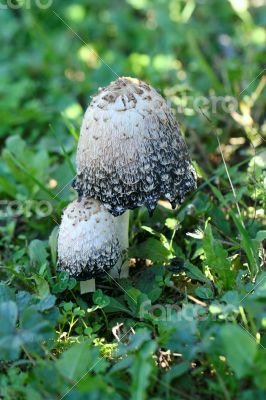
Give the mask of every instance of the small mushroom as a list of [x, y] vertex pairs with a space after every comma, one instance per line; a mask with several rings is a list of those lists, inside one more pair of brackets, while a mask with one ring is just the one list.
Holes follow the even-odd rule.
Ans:
[[91, 279], [104, 274], [114, 267], [118, 260], [121, 252], [117, 236], [115, 230], [114, 217], [96, 200], [91, 200], [88, 207], [88, 199], [84, 199], [74, 201], [67, 206], [63, 214], [58, 237], [58, 269], [61, 271], [67, 271], [70, 275], [78, 280], [85, 281], [83, 280]]

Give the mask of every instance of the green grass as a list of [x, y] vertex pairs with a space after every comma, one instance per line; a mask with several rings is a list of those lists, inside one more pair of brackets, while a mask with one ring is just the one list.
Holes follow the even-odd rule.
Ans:
[[[2, 147], [0, 165], [0, 398], [5, 400], [80, 399], [151, 400], [166, 399], [249, 400], [266, 398], [266, 330], [265, 211], [266, 207], [265, 44], [266, 11], [259, 1], [132, 0], [124, 1], [54, 1], [49, 9], [39, 9], [34, 1], [18, 8], [0, 10], [1, 35], [0, 112], [0, 138]], [[100, 87], [117, 78], [115, 74], [139, 77], [158, 89], [171, 103], [184, 135], [198, 175], [198, 189], [174, 212], [160, 203], [152, 217], [142, 208], [131, 213], [129, 254], [132, 266], [129, 279], [116, 282], [105, 276], [94, 294], [80, 296], [77, 282], [66, 274], [56, 272], [56, 239], [62, 210], [76, 195], [69, 185], [75, 174], [75, 155], [80, 124], [91, 95]], [[228, 112], [219, 101], [216, 110], [205, 104], [201, 98], [230, 96], [235, 99], [235, 108]]]

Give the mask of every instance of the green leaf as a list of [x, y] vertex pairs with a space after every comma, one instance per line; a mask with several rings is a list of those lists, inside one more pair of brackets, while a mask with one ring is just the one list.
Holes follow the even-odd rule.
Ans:
[[49, 244], [51, 252], [51, 256], [53, 265], [56, 266], [57, 254], [57, 246], [58, 230], [59, 230], [58, 226], [55, 226], [55, 227], [52, 231], [49, 237]]
[[155, 265], [153, 266], [148, 268], [143, 271], [137, 283], [136, 284], [136, 288], [140, 290], [143, 293], [147, 294], [149, 298], [152, 302], [156, 301], [160, 296], [162, 291], [163, 279], [165, 272], [165, 267], [159, 265]]
[[130, 335], [129, 342], [127, 345], [121, 342], [118, 349], [117, 355], [121, 356], [125, 355], [127, 361], [122, 361], [118, 368], [114, 367], [114, 371], [121, 369], [121, 366], [128, 369], [131, 376], [130, 397], [133, 400], [142, 400], [146, 399], [146, 391], [149, 385], [149, 379], [155, 366], [153, 355], [157, 347], [156, 341], [151, 340], [151, 335], [148, 329], [139, 329], [134, 335]]
[[15, 154], [16, 154], [17, 158], [21, 160], [22, 161], [26, 161], [26, 143], [20, 136], [16, 135], [15, 135], [7, 138], [6, 142], [6, 146], [9, 151]]
[[207, 224], [204, 232], [203, 245], [203, 249], [206, 257], [205, 264], [211, 269], [212, 273], [216, 273], [222, 281], [226, 289], [230, 288], [233, 285], [235, 273], [231, 269], [231, 264], [227, 257], [228, 257], [228, 253], [223, 247], [219, 240], [214, 238], [212, 232], [211, 225]]
[[79, 136], [79, 135], [76, 131], [72, 123], [62, 114], [62, 118], [64, 123], [73, 137], [76, 142], [78, 142]]
[[41, 300], [38, 304], [38, 310], [43, 311], [49, 310], [50, 309], [54, 306], [56, 301], [56, 297], [53, 295], [49, 294], [49, 295], [41, 299]]
[[146, 391], [149, 385], [149, 378], [152, 372], [153, 368], [155, 368], [154, 362], [152, 358], [152, 355], [156, 348], [156, 342], [150, 341], [144, 344], [141, 348], [135, 355], [132, 366], [128, 369], [131, 375], [132, 382], [131, 385], [131, 400], [144, 400], [148, 397]]
[[0, 304], [0, 319], [1, 323], [0, 326], [0, 336], [7, 334], [12, 333], [16, 326], [17, 316], [18, 318], [18, 312], [16, 303], [13, 301], [7, 301]]
[[62, 150], [63, 154], [68, 165], [74, 176], [76, 173], [76, 172], [72, 162], [66, 150], [64, 145], [61, 141], [58, 135], [55, 134], [54, 130], [52, 125], [50, 123], [50, 127], [54, 137], [56, 141], [60, 146]]
[[104, 313], [122, 312], [128, 313], [128, 314], [132, 315], [132, 314], [129, 310], [124, 302], [123, 303], [121, 299], [118, 300], [112, 297], [110, 297], [108, 307], [107, 305], [104, 311], [106, 312]]
[[[263, 271], [263, 272], [256, 277], [256, 280], [252, 286], [248, 285], [246, 289], [247, 293], [245, 297], [246, 302], [247, 301], [250, 299], [266, 299], [266, 272]], [[251, 290], [252, 288], [252, 292]]]
[[145, 311], [146, 307], [150, 305], [152, 303], [151, 302], [149, 298], [146, 294], [144, 294], [137, 289], [135, 288], [131, 288], [129, 289], [128, 289], [125, 295], [125, 299], [134, 315], [137, 317], [143, 318], [144, 317], [143, 312]]
[[49, 321], [44, 318], [44, 315], [37, 311], [36, 306], [31, 306], [26, 308], [23, 312], [21, 317], [20, 332], [20, 336], [25, 344], [26, 344], [28, 349], [33, 352], [38, 352], [40, 345], [42, 341], [54, 338], [55, 334], [54, 329], [52, 325]]
[[[20, 182], [32, 193], [33, 188], [33, 184], [35, 184], [45, 193], [52, 199], [57, 202], [60, 200], [56, 197], [55, 197], [53, 192], [49, 190], [46, 186], [41, 180], [36, 177], [37, 173], [36, 171], [41, 170], [40, 165], [38, 165], [38, 157], [36, 157], [36, 163], [37, 163], [35, 171], [30, 170], [17, 160], [17, 159], [8, 149], [4, 149], [2, 153], [4, 159], [10, 170], [13, 176]], [[28, 165], [28, 162], [25, 164]]]
[[20, 348], [21, 340], [16, 331], [16, 326], [18, 315], [18, 310], [15, 301], [8, 301], [0, 304], [0, 356], [0, 361], [7, 360], [14, 360], [18, 358], [20, 352]]
[[229, 212], [240, 234], [241, 238], [241, 244], [246, 254], [252, 275], [255, 276], [259, 269], [259, 258], [258, 253], [259, 245], [257, 241], [251, 239], [246, 229], [243, 225], [238, 216], [236, 216], [233, 212]]
[[111, 369], [111, 373], [114, 373], [123, 370], [128, 369], [132, 363], [133, 359], [133, 356], [128, 356], [117, 362], [113, 365]]
[[46, 263], [48, 255], [48, 253], [46, 249], [46, 243], [40, 240], [36, 239], [32, 241], [31, 242], [29, 246], [29, 254], [31, 262], [34, 265], [32, 266], [37, 266], [39, 267]]
[[73, 289], [76, 284], [76, 280], [74, 278], [70, 278], [68, 273], [66, 272], [60, 272], [58, 275], [58, 281], [53, 287], [53, 292], [56, 293], [60, 293], [68, 289], [70, 290]]
[[61, 374], [69, 380], [74, 382], [81, 378], [84, 373], [90, 370], [90, 366], [92, 367], [97, 361], [96, 353], [98, 353], [97, 350], [92, 353], [91, 346], [89, 341], [85, 341], [74, 345], [69, 349], [62, 354], [60, 358], [56, 363], [56, 365]]
[[231, 325], [227, 324], [221, 328], [220, 334], [220, 338], [223, 348], [224, 354], [226, 358], [228, 363], [232, 369], [236, 374], [238, 378], [243, 378], [243, 377], [251, 374], [254, 364], [254, 360], [257, 350], [257, 344], [255, 338], [238, 325]]
[[180, 377], [181, 376], [191, 368], [190, 363], [186, 361], [185, 361], [173, 366], [172, 366], [170, 370], [166, 373], [163, 379], [167, 385], [170, 385], [172, 381], [173, 380]]
[[16, 197], [17, 190], [15, 185], [11, 183], [8, 179], [3, 176], [1, 176], [0, 179], [0, 190], [4, 192], [11, 197], [14, 198]]
[[196, 288], [195, 292], [196, 296], [200, 297], [198, 298], [207, 299], [211, 299], [213, 298], [213, 294], [211, 289], [209, 288], [200, 287]]
[[131, 287], [133, 288], [128, 289], [125, 294], [125, 299], [127, 302], [130, 308], [133, 312], [136, 312], [138, 303], [138, 299], [141, 295], [142, 294], [138, 289]]
[[33, 274], [33, 279], [35, 280], [37, 288], [38, 296], [43, 299], [43, 298], [47, 297], [50, 293], [50, 289], [48, 283], [42, 276], [35, 274]]
[[95, 291], [93, 295], [93, 300], [96, 305], [100, 308], [105, 308], [110, 302], [110, 300], [108, 296], [104, 295], [101, 289], [99, 289]]
[[132, 257], [136, 257], [144, 259], [149, 259], [155, 262], [165, 262], [171, 254], [169, 250], [167, 250], [163, 244], [159, 241], [153, 238], [149, 238], [144, 242], [136, 246], [129, 249], [129, 256]]
[[232, 233], [230, 228], [230, 224], [228, 220], [226, 219], [226, 215], [219, 203], [218, 205], [212, 204], [212, 207], [208, 214], [211, 218], [213, 224], [222, 231], [225, 235], [230, 236], [232, 237]]
[[181, 352], [185, 360], [191, 360], [194, 358], [197, 351], [197, 347], [196, 344], [198, 340], [197, 337], [197, 331], [199, 323], [200, 318], [206, 315], [206, 311], [203, 307], [196, 304], [184, 304], [182, 309], [178, 310], [175, 308], [169, 309], [167, 315], [167, 319], [159, 324], [160, 335], [166, 330], [166, 331], [171, 333], [166, 342], [165, 347], [170, 350], [174, 352]]
[[257, 232], [255, 240], [261, 242], [265, 240], [266, 238], [266, 230], [262, 230]]
[[0, 281], [0, 304], [9, 300], [15, 300], [15, 295], [14, 290], [13, 290], [8, 286], [5, 283], [1, 283]]
[[188, 261], [186, 261], [184, 265], [188, 272], [187, 273], [188, 276], [193, 279], [205, 283], [209, 282], [208, 278], [206, 278], [206, 277], [199, 268]]

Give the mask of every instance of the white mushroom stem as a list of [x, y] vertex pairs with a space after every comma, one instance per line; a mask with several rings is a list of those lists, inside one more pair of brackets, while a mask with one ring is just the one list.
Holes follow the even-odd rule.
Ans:
[[80, 293], [81, 295], [87, 293], [95, 292], [96, 287], [95, 280], [95, 278], [84, 281], [80, 281]]
[[129, 220], [129, 211], [126, 212], [119, 216], [115, 218], [116, 234], [118, 238], [121, 249], [121, 254], [119, 259], [115, 266], [111, 270], [109, 273], [113, 278], [127, 278], [129, 274], [129, 269], [127, 257], [127, 252], [129, 244], [128, 240]]

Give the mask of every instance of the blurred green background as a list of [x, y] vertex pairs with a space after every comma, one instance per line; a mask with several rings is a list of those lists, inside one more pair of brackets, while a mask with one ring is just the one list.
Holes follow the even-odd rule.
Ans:
[[[71, 139], [62, 118], [62, 114], [78, 128], [81, 117], [92, 95], [98, 88], [121, 76], [135, 76], [148, 81], [170, 99], [174, 106], [180, 105], [180, 98], [187, 96], [235, 96], [239, 102], [248, 102], [248, 98], [254, 94], [260, 79], [249, 85], [265, 67], [265, 33], [266, 15], [262, 0], [234, 0], [228, 1], [208, 0], [168, 0], [88, 1], [26, 0], [18, 2], [16, 9], [5, 9], [3, 5], [0, 10], [1, 40], [0, 117], [1, 121], [0, 132], [2, 142], [9, 136], [17, 134], [23, 137], [26, 141], [54, 151], [55, 143], [50, 131], [49, 123], [67, 146], [71, 146]], [[194, 129], [199, 142], [206, 145], [206, 150], [212, 152], [217, 146], [217, 142], [204, 118], [190, 108], [185, 100], [183, 113], [178, 116], [189, 141], [194, 141], [188, 130]], [[219, 112], [212, 116], [213, 122], [222, 128], [225, 142], [232, 135], [243, 135], [245, 127], [234, 120], [231, 115]], [[266, 91], [255, 106], [256, 128], [265, 134], [262, 114]]]

